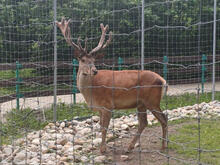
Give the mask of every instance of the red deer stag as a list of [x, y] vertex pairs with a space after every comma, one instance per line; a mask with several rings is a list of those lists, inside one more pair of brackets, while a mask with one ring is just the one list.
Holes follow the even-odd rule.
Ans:
[[162, 128], [162, 149], [166, 148], [167, 120], [165, 114], [161, 111], [160, 107], [160, 103], [163, 93], [163, 87], [167, 89], [166, 85], [166, 81], [159, 75], [153, 72], [145, 70], [144, 71], [134, 70], [113, 71], [111, 70], [97, 70], [94, 64], [99, 52], [107, 47], [111, 41], [112, 37], [112, 32], [109, 33], [109, 39], [105, 42], [106, 33], [108, 29], [108, 25], [104, 26], [103, 24], [100, 25], [102, 33], [98, 46], [93, 49], [88, 53], [87, 50], [87, 40], [85, 40], [85, 47], [83, 48], [80, 42], [80, 38], [79, 37], [76, 45], [71, 39], [71, 32], [69, 26], [70, 20], [67, 21], [63, 19], [59, 22], [55, 22], [60, 29], [67, 43], [71, 46], [78, 50], [79, 53], [75, 55], [79, 62], [79, 66], [77, 76], [77, 86], [80, 91], [84, 97], [86, 102], [91, 109], [99, 112], [100, 116], [100, 121], [102, 136], [102, 142], [100, 148], [101, 153], [106, 152], [106, 135], [111, 117], [112, 110], [126, 109], [133, 108], [137, 108], [138, 112], [138, 120], [139, 122], [137, 134], [134, 137], [128, 147], [128, 151], [132, 150], [135, 144], [140, 137], [141, 133], [147, 125], [147, 120], [146, 109], [150, 110], [152, 113], [158, 120], [161, 124]]

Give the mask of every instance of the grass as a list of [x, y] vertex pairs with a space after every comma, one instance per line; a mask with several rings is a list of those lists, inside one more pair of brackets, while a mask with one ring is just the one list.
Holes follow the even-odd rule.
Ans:
[[[53, 87], [54, 89], [53, 85], [48, 86], [44, 85], [45, 86], [41, 85], [32, 85], [31, 87], [29, 86], [24, 85], [20, 85], [20, 88], [19, 89], [21, 94], [24, 93], [29, 92], [33, 92], [48, 91], [53, 91]], [[15, 94], [16, 90], [16, 89], [15, 85], [14, 87], [8, 87], [0, 88], [0, 96], [10, 95], [11, 94]], [[56, 86], [58, 87], [56, 88], [61, 89], [68, 89], [69, 87], [69, 86], [61, 84]]]
[[1, 132], [0, 130], [1, 135], [0, 136], [2, 145], [3, 144], [10, 144], [13, 139], [16, 139], [21, 137], [25, 135], [23, 134], [29, 132], [36, 130], [38, 130], [44, 127], [47, 123], [48, 122], [40, 122], [40, 120], [38, 120], [36, 116], [31, 109], [27, 109], [18, 111], [15, 109], [14, 109], [9, 113], [7, 115], [7, 122], [5, 123], [0, 123]]
[[[220, 149], [220, 120], [215, 119], [217, 120], [201, 120], [200, 129], [200, 145], [202, 150], [213, 150], [213, 152], [201, 152], [201, 162], [207, 164], [220, 164], [220, 151], [215, 151], [216, 149]], [[180, 128], [178, 128], [177, 132], [174, 134], [170, 134], [169, 139], [171, 142], [173, 141], [179, 143], [177, 144], [173, 143], [169, 143], [169, 147], [184, 158], [189, 159], [198, 159], [198, 151], [195, 149], [199, 147], [198, 127], [198, 123], [194, 121], [195, 122], [190, 122], [188, 121], [189, 124], [185, 124]], [[183, 144], [183, 146], [179, 145], [178, 144]]]
[[[200, 94], [199, 99], [198, 103], [197, 101], [197, 95], [192, 93], [186, 93], [182, 95], [176, 96], [168, 96], [164, 97], [162, 101], [161, 102], [161, 109], [164, 110], [168, 109], [171, 110], [176, 108], [181, 107], [192, 105], [199, 103], [205, 102], [209, 102], [212, 101], [212, 93], [210, 92], [208, 93]], [[216, 92], [215, 99], [216, 100], [220, 100], [220, 92]]]
[[[89, 109], [88, 108], [86, 104], [84, 102], [83, 104], [69, 105], [63, 103], [59, 103], [57, 107], [57, 119], [58, 121], [69, 120], [77, 119], [78, 120], [82, 120], [89, 117], [89, 116], [98, 115], [98, 113], [96, 112], [94, 112]], [[47, 120], [52, 121], [53, 121], [53, 110], [52, 108], [45, 111], [45, 116]]]
[[[8, 70], [4, 71], [0, 71], [0, 79], [11, 79], [16, 77], [16, 70]], [[32, 77], [36, 76], [35, 72], [34, 74], [35, 70], [36, 69], [23, 69], [19, 70], [19, 76], [23, 78]]]

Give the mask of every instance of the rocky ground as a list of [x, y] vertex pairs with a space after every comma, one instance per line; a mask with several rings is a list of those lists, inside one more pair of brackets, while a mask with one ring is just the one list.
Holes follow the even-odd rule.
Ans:
[[[137, 118], [135, 114], [131, 114], [131, 115], [111, 120], [110, 126], [108, 131], [107, 138], [108, 152], [104, 155], [100, 154], [98, 149], [101, 142], [101, 137], [99, 121], [99, 116], [94, 116], [89, 119], [82, 121], [65, 121], [54, 123], [49, 123], [43, 130], [31, 132], [22, 138], [14, 140], [13, 144], [9, 145], [4, 145], [1, 147], [0, 154], [1, 165], [14, 164], [31, 164], [36, 165], [40, 164], [51, 165], [56, 164], [60, 165], [73, 164], [101, 164], [115, 162], [119, 164], [133, 164], [131, 160], [136, 161], [140, 160], [140, 156], [146, 156], [139, 153], [139, 157], [137, 152], [128, 154], [124, 152], [127, 145], [136, 129], [138, 122]], [[182, 118], [190, 117], [197, 118], [198, 116], [198, 110], [201, 117], [203, 118], [220, 117], [220, 102], [215, 101], [208, 103], [203, 103], [196, 105], [184, 107], [172, 110], [168, 110], [164, 112], [168, 114], [169, 121], [176, 120]], [[157, 136], [152, 144], [148, 146], [151, 149], [159, 150], [161, 145], [158, 139], [161, 133], [160, 127], [157, 127], [156, 132]], [[150, 112], [148, 115], [148, 120], [149, 126], [158, 122]], [[159, 157], [154, 154], [149, 155], [150, 160], [156, 159], [160, 160], [155, 165], [165, 161], [163, 158], [159, 159]], [[149, 139], [155, 129], [156, 128], [147, 128]], [[135, 149], [136, 151], [141, 148], [138, 143]], [[172, 128], [168, 130], [172, 132]], [[116, 150], [120, 149], [120, 151]]]

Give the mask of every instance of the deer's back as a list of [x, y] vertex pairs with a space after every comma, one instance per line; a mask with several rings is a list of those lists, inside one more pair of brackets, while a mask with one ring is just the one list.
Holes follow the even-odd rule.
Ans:
[[93, 77], [92, 86], [93, 86], [92, 91], [92, 102], [93, 106], [104, 107], [108, 109], [121, 109], [134, 108], [143, 101], [151, 100], [153, 95], [160, 97], [161, 91], [161, 86], [166, 82], [162, 77], [155, 73], [150, 71], [127, 70], [119, 71], [103, 70], [99, 70], [97, 75]]

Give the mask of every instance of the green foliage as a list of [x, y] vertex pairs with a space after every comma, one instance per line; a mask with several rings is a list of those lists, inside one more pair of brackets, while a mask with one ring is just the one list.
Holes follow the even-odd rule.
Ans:
[[[99, 114], [92, 111], [89, 109], [88, 108], [86, 104], [73, 104], [69, 105], [62, 103], [58, 103], [57, 110], [57, 120], [60, 121], [66, 120], [81, 119], [87, 118], [94, 115], [98, 115]], [[53, 121], [53, 108], [52, 108], [45, 111], [45, 116], [48, 121]]]
[[[4, 71], [0, 71], [0, 79], [11, 79], [16, 77], [16, 70], [8, 70]], [[20, 77], [25, 78], [29, 77], [33, 77], [36, 76], [35, 71], [34, 69], [22, 69], [18, 72], [20, 73]]]
[[[35, 61], [47, 59], [52, 61], [52, 57], [47, 54], [53, 54], [53, 49], [47, 49], [53, 46], [53, 14], [53, 0], [38, 1], [30, 0], [0, 0], [0, 26], [1, 30], [0, 37], [0, 63], [5, 62], [24, 61], [28, 60]], [[151, 0], [145, 3], [145, 28], [150, 30], [146, 30], [145, 37], [145, 46], [146, 57], [157, 56], [163, 56], [167, 46], [165, 41], [167, 40], [166, 29], [155, 28], [151, 29], [154, 25], [163, 26], [167, 26], [167, 20], [170, 26], [186, 26], [191, 28], [186, 30], [179, 28], [168, 30], [169, 50], [169, 56], [175, 55], [188, 55], [197, 54], [197, 49], [198, 31], [198, 26], [191, 26], [199, 21], [199, 16], [200, 8], [199, 1], [176, 1], [173, 3], [166, 3], [158, 5], [155, 1]], [[57, 2], [57, 21], [63, 17], [70, 18], [75, 21], [71, 25], [73, 38], [88, 36], [90, 38], [100, 36], [100, 32], [99, 23], [109, 24], [110, 28], [114, 34], [129, 34], [140, 29], [141, 17], [140, 18], [141, 11], [140, 6], [142, 1], [136, 0], [120, 0], [116, 1], [98, 0], [94, 1], [88, 0], [63, 0]], [[114, 57], [119, 56], [122, 52], [125, 56], [137, 56], [140, 45], [140, 33], [136, 32], [128, 36], [124, 35], [114, 35], [114, 41], [108, 50], [111, 56], [113, 52], [112, 48], [114, 47]], [[212, 33], [212, 24], [206, 24], [201, 26], [201, 46], [200, 50], [208, 55], [212, 50], [211, 35], [206, 35]], [[201, 17], [204, 22], [212, 21], [213, 17], [213, 4], [208, 0], [202, 1]], [[58, 45], [58, 53], [66, 54], [70, 54], [70, 50], [60, 34], [58, 29], [58, 40], [60, 41]], [[98, 38], [90, 41], [89, 48], [94, 47], [98, 42]], [[68, 56], [58, 56], [58, 59], [66, 59], [71, 58]], [[217, 12], [217, 18], [220, 18], [220, 12]], [[218, 4], [216, 10], [220, 10]], [[192, 44], [190, 49], [187, 47]], [[6, 41], [14, 41], [12, 42], [4, 42]]]
[[1, 133], [1, 141], [3, 144], [6, 143], [10, 143], [11, 141], [12, 140], [18, 138], [22, 136], [26, 133], [43, 128], [47, 123], [48, 122], [41, 122], [33, 112], [34, 111], [30, 109], [18, 110], [14, 109], [9, 113], [7, 115], [7, 119], [6, 117], [7, 122], [5, 123], [0, 123]]
[[[36, 84], [29, 86], [28, 86], [25, 84], [21, 84], [20, 88], [19, 89], [21, 90], [19, 90], [21, 94], [23, 94], [27, 92], [40, 92], [49, 91], [53, 91], [54, 88], [53, 85], [48, 86]], [[16, 90], [16, 89], [15, 85], [14, 87], [0, 87], [0, 96], [10, 95], [11, 94], [15, 94]], [[65, 89], [69, 89], [69, 86], [68, 85], [64, 85], [60, 84], [61, 85], [57, 85], [57, 88], [60, 90]]]
[[[177, 133], [169, 135], [170, 144], [169, 142], [169, 147], [179, 154], [183, 155], [185, 159], [186, 158], [194, 159], [198, 159], [198, 151], [195, 149], [199, 147], [198, 127], [198, 123], [194, 122], [187, 122], [190, 124], [185, 124], [180, 128], [178, 128]], [[200, 137], [201, 141], [200, 144], [200, 148], [203, 150], [213, 150], [213, 152], [201, 152], [201, 162], [205, 163], [206, 164], [220, 164], [220, 151], [216, 151], [214, 150], [219, 149], [220, 139], [220, 123], [219, 119], [214, 119], [210, 120], [201, 120], [200, 131]], [[176, 143], [172, 143], [172, 141], [174, 142]]]
[[6, 88], [0, 87], [0, 96], [3, 96], [13, 94], [15, 93], [15, 87], [8, 87]]

